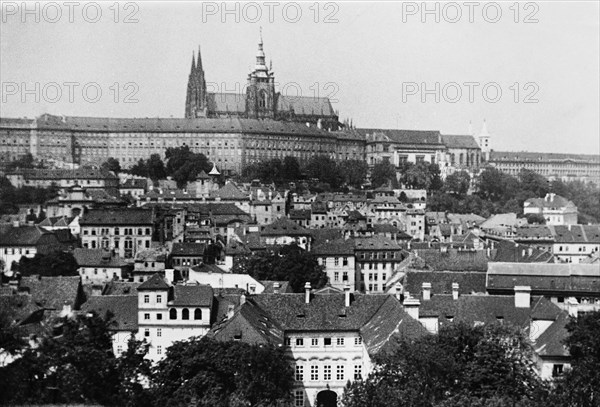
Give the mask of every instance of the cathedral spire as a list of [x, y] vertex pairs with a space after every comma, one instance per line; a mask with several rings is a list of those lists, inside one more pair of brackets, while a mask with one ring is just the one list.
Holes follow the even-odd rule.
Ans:
[[265, 54], [263, 49], [262, 28], [261, 26], [260, 28], [260, 33], [258, 47], [258, 51], [256, 55], [256, 70], [266, 70], [265, 58]]
[[192, 74], [194, 73], [196, 69], [195, 60], [195, 55], [193, 50], [192, 58], [191, 73]]
[[197, 66], [199, 71], [202, 71], [203, 69], [202, 65], [201, 52], [201, 48], [199, 44], [198, 49]]

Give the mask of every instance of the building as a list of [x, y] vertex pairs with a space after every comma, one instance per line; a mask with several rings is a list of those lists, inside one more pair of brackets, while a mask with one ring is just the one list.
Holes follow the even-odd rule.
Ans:
[[119, 183], [118, 177], [111, 172], [103, 169], [83, 168], [79, 169], [20, 169], [5, 175], [14, 187], [28, 186], [42, 188], [47, 188], [53, 185], [61, 189], [67, 189], [77, 185], [87, 190], [92, 189], [102, 189], [114, 195], [117, 194]]
[[369, 295], [353, 293], [347, 288], [344, 293], [330, 287], [313, 293], [307, 283], [305, 294], [264, 294], [242, 299], [241, 304], [225, 319], [215, 324], [209, 335], [218, 340], [236, 340], [256, 344], [263, 343], [284, 346], [292, 361], [295, 381], [292, 405], [297, 407], [312, 406], [334, 407], [341, 398], [347, 382], [366, 378], [373, 368], [373, 357], [393, 343], [395, 336], [413, 338], [425, 334], [425, 330], [404, 311], [398, 299], [389, 295]]
[[176, 341], [184, 340], [194, 336], [204, 336], [210, 328], [211, 316], [213, 301], [213, 291], [210, 286], [194, 284], [190, 285], [169, 285], [160, 274], [156, 274], [136, 288], [139, 296], [137, 297], [138, 327], [137, 339], [147, 341], [150, 345], [147, 357], [153, 361], [157, 361], [164, 357], [166, 349]]
[[570, 154], [551, 153], [521, 152], [491, 151], [490, 156], [489, 164], [494, 167], [503, 172], [514, 176], [518, 175], [521, 169], [528, 169], [544, 176], [550, 180], [560, 179], [564, 181], [577, 180], [588, 181], [597, 183], [600, 178], [600, 156], [596, 155]]
[[309, 230], [298, 225], [286, 217], [283, 217], [270, 224], [261, 227], [260, 236], [266, 245], [286, 245], [294, 243], [303, 249], [310, 251], [312, 236]]
[[78, 266], [78, 271], [83, 284], [103, 284], [113, 280], [122, 280], [125, 276], [129, 265], [125, 262], [114, 253], [108, 250], [98, 249], [75, 248], [73, 254]]
[[386, 291], [385, 286], [386, 281], [393, 275], [397, 268], [406, 256], [401, 246], [396, 242], [388, 238], [381, 236], [370, 236], [372, 237], [356, 238], [355, 242], [356, 274], [361, 279], [355, 283], [360, 285], [360, 292], [373, 293], [382, 293]]
[[114, 250], [121, 258], [132, 259], [139, 251], [150, 248], [153, 234], [154, 219], [153, 212], [149, 210], [128, 208], [123, 210], [93, 210], [84, 215], [80, 222], [82, 247], [93, 249], [101, 248], [108, 250]]
[[32, 258], [37, 254], [48, 254], [54, 251], [63, 249], [64, 245], [60, 242], [55, 233], [49, 231], [39, 226], [21, 225], [17, 223], [0, 234], [0, 259], [3, 264], [3, 271], [6, 272], [10, 271], [13, 262], [19, 262], [22, 257]]
[[524, 213], [525, 215], [532, 214], [537, 214], [543, 216], [547, 225], [577, 225], [577, 207], [570, 201], [565, 198], [553, 193], [549, 193], [543, 198], [531, 198], [526, 200], [523, 205]]
[[581, 263], [585, 262], [593, 256], [597, 256], [600, 251], [600, 225], [564, 225], [562, 226], [548, 226], [555, 238], [552, 247], [552, 252], [559, 261], [570, 263]]
[[313, 247], [311, 253], [318, 258], [319, 265], [323, 266], [328, 278], [328, 282], [332, 287], [343, 290], [346, 285], [350, 286], [352, 290], [358, 290], [361, 288], [355, 283], [361, 279], [356, 277], [355, 250], [355, 243], [353, 239], [336, 239], [338, 240], [328, 241]]

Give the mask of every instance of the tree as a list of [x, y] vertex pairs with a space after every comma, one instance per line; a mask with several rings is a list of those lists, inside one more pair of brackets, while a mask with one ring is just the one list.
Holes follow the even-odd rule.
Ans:
[[372, 187], [377, 188], [389, 182], [393, 182], [396, 178], [396, 168], [390, 163], [385, 161], [375, 164], [373, 167], [370, 178]]
[[358, 160], [352, 159], [350, 160], [344, 160], [339, 163], [339, 168], [342, 175], [346, 184], [352, 186], [356, 188], [360, 188], [364, 183], [367, 177], [368, 171], [368, 166], [364, 160]]
[[63, 251], [56, 251], [46, 254], [37, 253], [32, 259], [24, 256], [19, 260], [15, 270], [19, 272], [24, 276], [34, 275], [49, 276], [78, 276], [78, 265], [75, 259], [71, 253]]
[[117, 174], [122, 171], [121, 170], [120, 161], [112, 157], [109, 157], [105, 162], [101, 164], [101, 168], [106, 170], [111, 171]]
[[452, 174], [446, 177], [445, 183], [443, 189], [445, 192], [453, 195], [458, 198], [466, 196], [470, 186], [471, 179], [469, 174], [465, 171], [460, 171]]
[[6, 168], [10, 171], [16, 169], [30, 169], [35, 168], [33, 155], [30, 153], [28, 153], [18, 159], [11, 162], [7, 164]]
[[130, 172], [131, 174], [136, 175], [142, 177], [148, 177], [149, 174], [148, 169], [147, 162], [143, 159], [139, 159], [137, 163], [133, 166], [131, 167]]
[[152, 154], [148, 160], [146, 164], [147, 173], [149, 178], [150, 178], [154, 181], [161, 179], [166, 179], [166, 171], [165, 166], [159, 154]]
[[204, 337], [174, 343], [167, 351], [165, 358], [159, 362], [154, 372], [152, 387], [154, 406], [177, 406], [191, 404], [209, 407], [274, 406], [289, 400], [293, 382], [293, 373], [284, 350], [270, 345], [251, 345], [241, 342], [220, 342]]
[[304, 172], [306, 173], [308, 178], [317, 179], [323, 183], [328, 183], [334, 190], [340, 187], [343, 181], [343, 177], [335, 161], [328, 156], [324, 155], [316, 155], [311, 157], [311, 158], [304, 168]]
[[547, 222], [546, 221], [542, 214], [536, 213], [530, 213], [525, 215], [525, 216], [527, 220], [528, 224], [534, 224], [543, 225]]
[[569, 333], [565, 343], [571, 357], [571, 369], [567, 370], [563, 378], [558, 381], [553, 401], [554, 405], [559, 405], [567, 407], [595, 407], [600, 405], [600, 364], [600, 311], [581, 314], [577, 319], [572, 319], [567, 323], [566, 328]]
[[166, 171], [166, 175], [171, 175], [176, 182], [179, 188], [183, 188], [189, 182], [195, 181], [198, 174], [203, 170], [208, 173], [211, 169], [211, 166], [206, 156], [200, 153], [195, 153], [190, 150], [188, 145], [180, 147], [172, 148], [167, 148], [165, 155], [167, 159]]
[[286, 156], [283, 161], [282, 169], [281, 174], [282, 179], [286, 181], [293, 181], [297, 180], [301, 178], [301, 168], [299, 163], [296, 157], [290, 156]]
[[266, 280], [289, 281], [291, 289], [295, 292], [303, 292], [305, 283], [310, 281], [312, 288], [322, 288], [327, 282], [327, 276], [322, 266], [319, 265], [316, 257], [312, 254], [303, 250], [295, 245], [282, 246], [278, 251], [269, 251], [250, 256], [240, 258], [234, 265], [232, 272], [237, 273], [245, 273], [250, 275], [257, 280]]
[[347, 385], [344, 396], [344, 405], [348, 407], [429, 406], [471, 405], [496, 406], [489, 400], [504, 400], [506, 405], [528, 405], [526, 400], [544, 401], [548, 390], [532, 368], [532, 352], [528, 340], [519, 330], [507, 326], [495, 325], [474, 327], [459, 323], [441, 329], [437, 335], [427, 335], [415, 340], [400, 339], [395, 350], [376, 357], [377, 368], [364, 380]]

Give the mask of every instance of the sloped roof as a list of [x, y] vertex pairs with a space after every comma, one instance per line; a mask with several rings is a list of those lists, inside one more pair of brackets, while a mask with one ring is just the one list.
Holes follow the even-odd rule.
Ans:
[[291, 219], [306, 220], [310, 220], [311, 218], [311, 210], [307, 209], [291, 209], [289, 213], [289, 218]]
[[223, 200], [249, 200], [249, 196], [243, 193], [234, 183], [230, 182], [221, 187], [219, 190], [210, 192], [211, 197], [219, 198]]
[[335, 116], [335, 113], [328, 98], [324, 97], [294, 96], [286, 96], [282, 94], [279, 94], [277, 100], [277, 110], [280, 112], [294, 111], [295, 115], [312, 115]]
[[422, 294], [422, 283], [431, 283], [432, 287], [432, 293], [437, 294], [452, 294], [452, 283], [459, 283], [459, 294], [486, 293], [486, 274], [481, 272], [447, 271], [426, 271], [408, 270], [406, 273], [404, 289], [414, 297], [420, 297]]
[[142, 284], [138, 282], [118, 281], [111, 280], [105, 284], [103, 291], [103, 295], [111, 295], [115, 296], [122, 295], [128, 295], [137, 297], [137, 287]]
[[77, 169], [22, 169], [18, 171], [20, 173], [27, 179], [51, 180], [72, 179], [117, 179], [118, 177], [111, 172], [104, 169], [84, 168]]
[[47, 309], [51, 309], [58, 310], [62, 309], [66, 302], [70, 303], [74, 308], [78, 306], [77, 302], [80, 294], [80, 276], [60, 276], [56, 277], [36, 276], [27, 276], [21, 278], [19, 290], [28, 292], [37, 304]]
[[523, 152], [524, 151], [518, 152], [496, 151], [492, 150], [490, 155], [491, 157], [490, 161], [522, 161], [545, 162], [563, 162], [567, 160], [577, 162], [600, 162], [600, 156], [592, 154], [575, 154], [553, 153]]
[[568, 356], [569, 353], [564, 343], [568, 336], [568, 332], [565, 325], [570, 321], [567, 312], [562, 312], [557, 318], [535, 341], [533, 345], [536, 353], [541, 356]]
[[206, 244], [201, 243], [180, 242], [182, 243], [173, 243], [171, 254], [173, 256], [202, 256], [206, 248]]
[[124, 189], [146, 189], [148, 185], [147, 184], [147, 179], [131, 178], [126, 180], [125, 181], [125, 182], [119, 186], [119, 188]]
[[381, 235], [374, 235], [376, 236], [362, 237], [358, 237], [354, 239], [355, 245], [355, 250], [401, 250], [402, 248], [398, 243], [391, 239]]
[[109, 322], [109, 329], [116, 331], [137, 331], [138, 327], [138, 300], [137, 296], [129, 295], [104, 295], [102, 296], [91, 296], [86, 303], [83, 303], [82, 310], [87, 312], [94, 311], [102, 318], [109, 312], [113, 315]]
[[354, 240], [350, 239], [345, 239], [341, 238], [331, 241], [322, 243], [312, 248], [311, 253], [318, 255], [354, 255]]
[[600, 225], [559, 225], [555, 226], [548, 226], [555, 238], [555, 243], [600, 243]]
[[487, 270], [488, 260], [485, 251], [465, 250], [459, 250], [448, 248], [445, 252], [438, 249], [421, 249], [416, 251], [418, 256], [424, 260], [427, 266], [436, 271], [479, 271], [484, 272]]
[[79, 267], [85, 266], [104, 267], [122, 267], [128, 264], [117, 255], [101, 249], [74, 248], [73, 255]]
[[524, 206], [532, 206], [540, 208], [567, 207], [570, 206], [574, 206], [573, 202], [559, 195], [551, 194], [547, 194], [545, 198], [531, 198], [526, 200]]
[[550, 252], [539, 249], [533, 246], [515, 243], [508, 240], [500, 240], [494, 243], [494, 250], [491, 251], [490, 261], [499, 262], [535, 262], [546, 263], [553, 262], [555, 256]]
[[242, 94], [230, 93], [207, 93], [207, 107], [209, 111], [216, 112], [242, 113], [246, 113], [245, 112], [246, 95]]
[[311, 235], [310, 231], [300, 226], [286, 217], [281, 217], [273, 223], [266, 225], [261, 228], [261, 236], [309, 236]]
[[39, 226], [22, 225], [18, 227], [12, 227], [6, 232], [0, 235], [0, 246], [35, 246], [43, 235], [53, 233]]
[[274, 293], [274, 283], [279, 283], [279, 293], [291, 293], [292, 291], [288, 281], [280, 281], [266, 280], [263, 280], [259, 281], [264, 287], [263, 293], [265, 294]]
[[[402, 144], [425, 144], [435, 146], [442, 146], [441, 136], [439, 131], [410, 130], [392, 129], [374, 129], [362, 128], [356, 130], [364, 136], [372, 135], [371, 136], [379, 134], [382, 135], [391, 142]], [[367, 143], [369, 140], [367, 137]]]
[[462, 148], [475, 149], [479, 149], [479, 146], [472, 135], [441, 135], [443, 144], [448, 148]]
[[168, 290], [169, 286], [166, 282], [164, 278], [161, 274], [157, 273], [151, 277], [143, 283], [137, 287], [137, 291], [152, 290]]
[[151, 210], [128, 208], [126, 209], [113, 209], [91, 210], [80, 219], [80, 226], [97, 225], [113, 225], [117, 226], [122, 225], [141, 225], [148, 226], [153, 224], [153, 215]]
[[173, 288], [173, 299], [167, 303], [170, 305], [177, 306], [204, 307], [211, 307], [213, 299], [213, 288], [209, 285], [200, 284], [196, 285], [175, 285]]
[[10, 294], [6, 295], [0, 295], [0, 310], [12, 320], [12, 322], [19, 324], [25, 322], [34, 313], [42, 311], [44, 307], [42, 307], [34, 301], [34, 298], [26, 294]]

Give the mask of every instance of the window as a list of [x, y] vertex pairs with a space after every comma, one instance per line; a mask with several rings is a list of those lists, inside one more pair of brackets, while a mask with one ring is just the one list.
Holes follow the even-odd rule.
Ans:
[[318, 338], [312, 338], [311, 341], [311, 346], [318, 346]]
[[150, 320], [150, 315], [149, 313], [145, 313], [144, 316], [144, 320]]
[[554, 363], [553, 368], [552, 376], [555, 377], [559, 376], [563, 374], [563, 370], [564, 368], [563, 364], [555, 364]]
[[344, 366], [342, 365], [337, 365], [336, 374], [336, 380], [344, 380]]
[[296, 390], [294, 394], [294, 401], [295, 407], [303, 407], [304, 405], [304, 394], [302, 390]]
[[157, 346], [157, 352], [155, 352], [159, 355], [162, 354], [162, 346], [158, 345], [160, 346]]
[[149, 337], [150, 335], [150, 331], [149, 329], [145, 329], [144, 335], [145, 337]]
[[356, 345], [357, 346], [362, 344], [362, 338], [360, 337], [355, 337], [354, 340], [354, 345]]
[[117, 348], [117, 354], [120, 355], [121, 355], [121, 354], [123, 351], [122, 347], [120, 344]]
[[177, 319], [177, 310], [173, 308], [171, 310], [170, 308], [169, 315], [171, 320], [173, 320]]
[[336, 342], [337, 346], [343, 346], [344, 344], [344, 338], [337, 338]]
[[343, 266], [348, 266], [348, 259], [349, 258], [345, 257], [343, 259]]
[[303, 366], [299, 365], [296, 365], [295, 372], [295, 380], [298, 381], [303, 381]]
[[159, 328], [157, 330], [157, 337], [161, 337], [162, 335], [162, 330], [163, 329]]
[[194, 319], [197, 320], [201, 320], [202, 318], [202, 313], [201, 309], [197, 308], [194, 311]]
[[149, 303], [150, 301], [150, 296], [148, 295], [144, 295], [144, 303]]
[[316, 365], [311, 365], [311, 369], [310, 380], [313, 381], [317, 381], [318, 379], [318, 366]]
[[362, 366], [360, 365], [354, 365], [354, 380], [362, 380]]
[[334, 259], [334, 265], [337, 266], [339, 265], [339, 259], [340, 258], [336, 257]]
[[156, 301], [157, 303], [161, 303], [162, 301], [162, 297], [161, 295], [157, 295], [156, 297]]
[[291, 338], [287, 337], [285, 339], [285, 346], [291, 346]]
[[159, 320], [162, 320], [162, 313], [157, 313], [156, 317], [158, 321]]
[[343, 272], [342, 279], [342, 281], [348, 281], [348, 272]]
[[296, 342], [295, 340], [296, 346], [301, 346], [305, 345], [303, 343], [303, 338], [296, 338]]
[[335, 271], [337, 272], [334, 272], [334, 281], [339, 281], [339, 272]]
[[185, 307], [182, 311], [182, 319], [185, 320], [189, 320], [189, 310], [186, 308]]
[[327, 381], [331, 380], [331, 365], [325, 365], [324, 368], [324, 377], [323, 377], [325, 381]]

